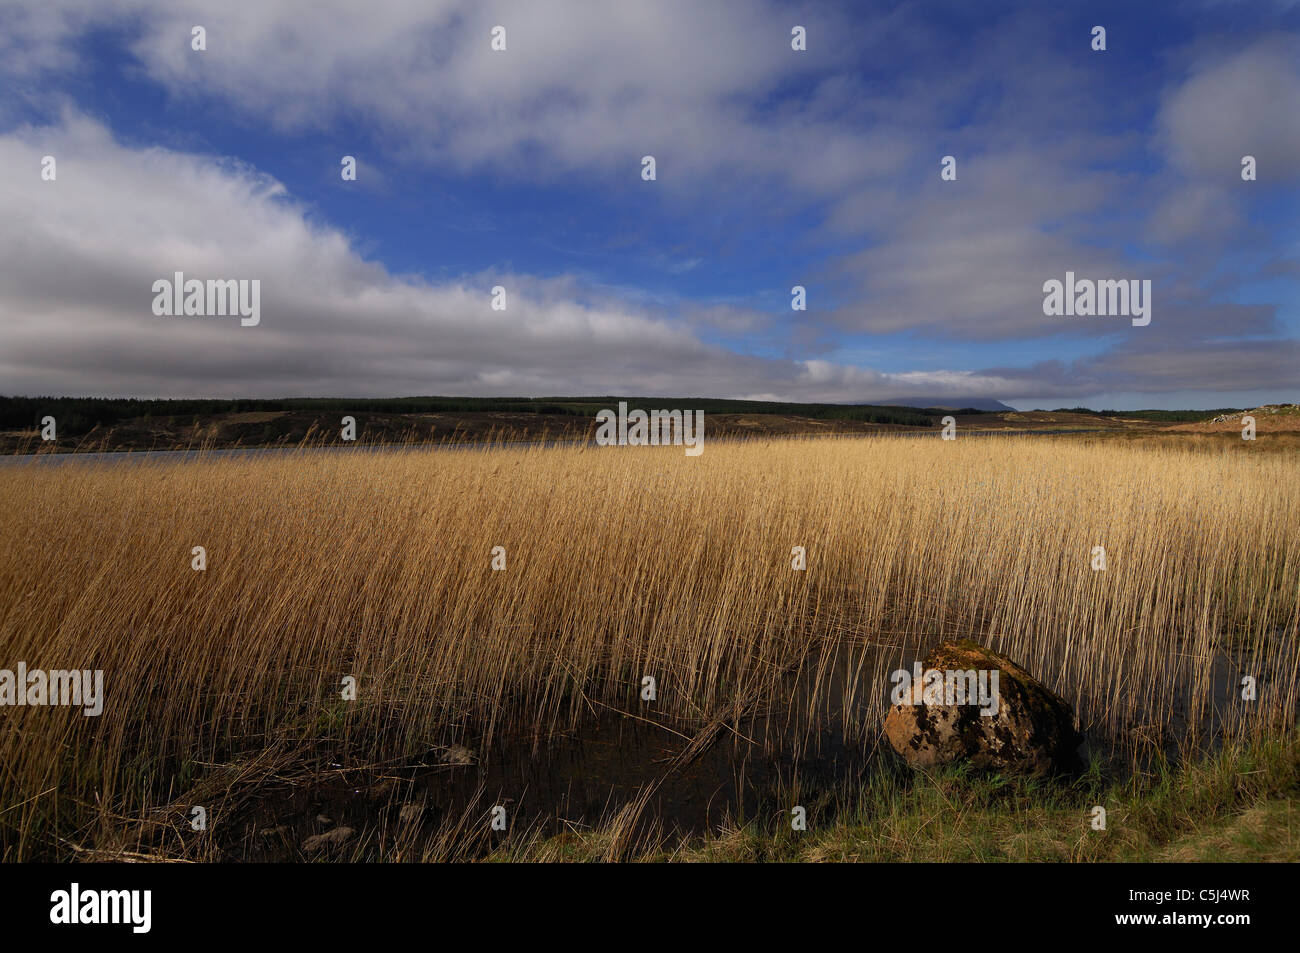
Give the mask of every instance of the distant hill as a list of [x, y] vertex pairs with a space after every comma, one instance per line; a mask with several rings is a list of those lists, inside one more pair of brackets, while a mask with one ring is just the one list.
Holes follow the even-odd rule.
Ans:
[[995, 399], [971, 397], [921, 397], [879, 401], [878, 404], [921, 409], [941, 409], [948, 410], [971, 409], [995, 412], [1013, 411], [1016, 409]]
[[56, 417], [60, 435], [77, 436], [130, 421], [168, 421], [167, 425], [220, 415], [268, 413], [333, 414], [510, 414], [546, 418], [558, 427], [565, 418], [594, 418], [601, 409], [615, 408], [623, 400], [633, 408], [689, 408], [715, 415], [785, 416], [909, 427], [930, 427], [933, 423], [930, 417], [903, 406], [812, 404], [702, 398], [611, 396], [600, 397], [496, 398], [453, 397], [222, 399], [161, 399], [0, 396], [0, 430], [39, 429], [44, 415]]

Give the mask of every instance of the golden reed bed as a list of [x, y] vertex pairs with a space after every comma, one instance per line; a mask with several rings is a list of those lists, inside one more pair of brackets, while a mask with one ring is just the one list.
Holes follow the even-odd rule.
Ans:
[[[1198, 727], [1229, 734], [1295, 723], [1300, 602], [1300, 455], [1064, 439], [992, 438], [957, 440], [833, 439], [711, 444], [695, 459], [672, 447], [365, 451], [121, 464], [19, 464], [0, 467], [5, 517], [0, 555], [0, 668], [103, 670], [103, 714], [53, 707], [0, 708], [0, 844], [9, 860], [34, 855], [73, 835], [94, 842], [96, 826], [176, 801], [214, 765], [275, 744], [306, 743], [324, 734], [383, 759], [470, 737], [489, 748], [493, 737], [546, 734], [615, 709], [688, 729], [739, 710], [780, 710], [796, 670], [811, 684], [831, 684], [834, 666], [849, 668], [834, 690], [851, 696], [852, 731], [872, 745], [889, 689], [885, 669], [947, 636], [970, 635], [1015, 658], [1076, 706], [1083, 728], [1113, 738], [1169, 739]], [[1247, 674], [1258, 677], [1258, 699], [1224, 705], [1215, 691]], [[644, 675], [656, 678], [657, 700], [641, 700]], [[806, 547], [807, 570], [791, 569], [794, 546]], [[357, 679], [356, 701], [339, 698], [347, 675]], [[194, 546], [206, 548], [206, 570], [192, 569]], [[492, 570], [495, 546], [505, 547], [505, 570]], [[1106, 570], [1094, 570], [1094, 546], [1105, 547]]]

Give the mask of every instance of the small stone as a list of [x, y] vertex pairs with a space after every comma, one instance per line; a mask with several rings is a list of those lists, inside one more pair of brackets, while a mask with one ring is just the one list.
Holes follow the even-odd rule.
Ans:
[[452, 745], [443, 751], [439, 758], [440, 762], [444, 764], [455, 765], [468, 765], [474, 763], [474, 753], [469, 749], [460, 745]]
[[322, 834], [314, 835], [305, 839], [302, 844], [303, 849], [307, 851], [313, 851], [340, 846], [355, 834], [352, 828], [341, 826]]
[[411, 824], [419, 821], [423, 814], [424, 810], [423, 806], [415, 804], [409, 804], [404, 806], [400, 809], [399, 816], [400, 822], [404, 824]]

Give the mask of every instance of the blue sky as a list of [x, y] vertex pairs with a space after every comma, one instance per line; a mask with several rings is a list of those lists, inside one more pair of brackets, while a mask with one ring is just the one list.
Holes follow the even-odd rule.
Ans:
[[[0, 3], [0, 205], [11, 225], [0, 240], [0, 392], [192, 396], [623, 393], [865, 402], [913, 397], [994, 397], [1020, 407], [1213, 407], [1300, 399], [1300, 207], [1300, 6], [1291, 2], [786, 4], [773, 2], [478, 3], [432, 2], [218, 4], [140, 0]], [[263, 286], [262, 321], [255, 329], [221, 318], [160, 318], [150, 311], [152, 281], [180, 270], [199, 278], [258, 278]], [[1126, 317], [1046, 317], [1042, 284], [1070, 270], [1082, 277], [1152, 280], [1152, 323], [1134, 328]], [[339, 177], [341, 155], [358, 158], [357, 181]], [[808, 310], [791, 311], [791, 286], [807, 287]], [[508, 289], [505, 312], [488, 307], [494, 285]], [[1243, 155], [1256, 157], [1258, 180], [1241, 181]], [[807, 50], [790, 49], [792, 26], [807, 28]], [[506, 27], [506, 50], [490, 49], [492, 26]], [[641, 179], [641, 157], [655, 155], [657, 179]], [[940, 180], [943, 155], [957, 161], [956, 180]], [[54, 182], [39, 175], [45, 155], [59, 162]], [[1090, 49], [1095, 25], [1106, 28], [1106, 51]], [[205, 28], [206, 50], [190, 48], [194, 24]]]

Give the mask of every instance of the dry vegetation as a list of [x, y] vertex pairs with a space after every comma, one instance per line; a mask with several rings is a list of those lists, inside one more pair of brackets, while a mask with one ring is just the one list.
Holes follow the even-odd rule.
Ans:
[[[0, 550], [0, 667], [104, 669], [107, 701], [99, 719], [55, 707], [0, 710], [0, 852], [9, 860], [139, 847], [141, 825], [178, 805], [235, 800], [316, 743], [384, 762], [463, 742], [488, 753], [508, 743], [545, 748], [550, 735], [615, 711], [665, 724], [703, 746], [743, 715], [767, 718], [768, 741], [789, 732], [792, 676], [805, 686], [833, 685], [851, 737], [871, 747], [889, 688], [884, 673], [943, 637], [969, 634], [1014, 657], [1075, 705], [1085, 729], [1133, 748], [1203, 734], [1253, 736], [1295, 723], [1300, 612], [1300, 458], [1217, 444], [1194, 450], [1170, 444], [988, 437], [977, 440], [818, 439], [708, 445], [697, 459], [674, 447], [368, 451], [113, 465], [28, 463], [0, 466], [0, 495], [7, 513]], [[1233, 703], [1241, 673], [1260, 677], [1260, 700]], [[641, 677], [658, 678], [658, 701], [640, 701]], [[791, 546], [807, 547], [808, 571], [791, 571]], [[356, 702], [338, 697], [344, 675], [359, 679]], [[191, 547], [207, 549], [207, 571], [191, 570]], [[504, 545], [508, 569], [492, 572], [490, 550]], [[1107, 571], [1089, 568], [1095, 545], [1106, 547]]]

